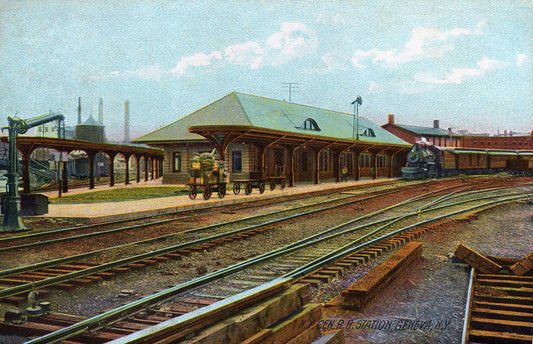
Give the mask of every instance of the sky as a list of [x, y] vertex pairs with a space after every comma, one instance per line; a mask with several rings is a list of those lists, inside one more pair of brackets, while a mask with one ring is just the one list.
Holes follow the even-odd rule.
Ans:
[[27, 119], [53, 111], [64, 115], [68, 126], [77, 125], [77, 99], [81, 97], [83, 121], [91, 115], [97, 120], [99, 98], [103, 99], [104, 122], [107, 139], [118, 142], [124, 139], [124, 102], [129, 101], [131, 139], [166, 125], [234, 91], [353, 114], [352, 102], [359, 96], [363, 99], [357, 113], [379, 125], [386, 124], [389, 113], [395, 114], [395, 123], [431, 127], [435, 119], [440, 120], [440, 128], [492, 134], [507, 132], [532, 133], [533, 122], [533, 1], [507, 0], [405, 0], [401, 1], [313, 0], [304, 1], [214, 0], [209, 1], [159, 0], [19, 0], [0, 0], [0, 126], [6, 126], [8, 116]]

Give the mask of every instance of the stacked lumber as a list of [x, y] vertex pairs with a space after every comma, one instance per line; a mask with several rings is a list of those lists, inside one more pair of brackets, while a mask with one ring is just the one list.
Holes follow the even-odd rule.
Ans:
[[320, 304], [309, 303], [311, 299], [310, 287], [306, 284], [295, 284], [283, 292], [264, 301], [255, 306], [250, 307], [203, 330], [194, 334], [193, 338], [188, 339], [186, 343], [204, 344], [213, 343], [272, 344], [282, 343], [293, 344], [308, 344], [312, 343], [335, 344], [344, 344], [344, 336], [342, 331], [321, 332], [318, 324], [322, 317], [322, 310]]

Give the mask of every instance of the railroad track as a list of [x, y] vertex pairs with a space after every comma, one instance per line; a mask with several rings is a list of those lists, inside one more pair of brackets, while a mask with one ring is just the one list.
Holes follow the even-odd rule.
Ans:
[[468, 303], [463, 340], [463, 344], [474, 343], [531, 344], [533, 340], [533, 276], [519, 276], [504, 274], [484, 274], [472, 269], [469, 290]]
[[[88, 328], [99, 328], [100, 324], [105, 324], [113, 328], [109, 331], [102, 329], [98, 333], [109, 340], [112, 332], [116, 338], [116, 332], [134, 332], [140, 328], [142, 323], [152, 325], [163, 320], [165, 312], [169, 313], [174, 317], [193, 308], [208, 309], [207, 305], [216, 303], [254, 287], [259, 288], [264, 282], [280, 279], [297, 280], [323, 268], [328, 265], [366, 249], [370, 252], [382, 251], [387, 247], [394, 247], [393, 242], [400, 242], [416, 235], [406, 231], [417, 231], [421, 234], [420, 228], [449, 217], [464, 216], [465, 212], [469, 213], [505, 202], [509, 202], [524, 199], [525, 195], [509, 197], [491, 195], [489, 200], [482, 201], [478, 195], [473, 199], [461, 201], [475, 204], [465, 209], [452, 209], [451, 203], [446, 203], [445, 197], [440, 197], [424, 207], [419, 207], [407, 215], [374, 221], [373, 223], [362, 225], [345, 224], [331, 228], [327, 232], [301, 241], [226, 268], [187, 282], [135, 302], [82, 321], [34, 340], [29, 343], [46, 343], [67, 338]], [[421, 221], [420, 214], [426, 211], [442, 211], [447, 208], [445, 214], [439, 215], [434, 214]], [[402, 221], [408, 218], [417, 218], [413, 223], [397, 227], [402, 216]], [[361, 236], [362, 227], [373, 227]], [[172, 297], [172, 301], [162, 306], [161, 302]], [[116, 321], [120, 321], [125, 324], [122, 329]], [[148, 307], [153, 307], [154, 303], [159, 305], [148, 311]], [[32, 326], [39, 327], [36, 322]], [[180, 316], [185, 317], [188, 313]]]
[[[361, 201], [361, 198], [354, 198], [349, 195], [341, 199], [328, 200], [296, 207], [280, 212], [276, 212], [276, 218], [260, 221], [271, 214], [263, 214], [220, 224], [209, 225], [177, 233], [92, 252], [29, 265], [12, 269], [0, 271], [0, 284], [12, 286], [0, 290], [0, 298], [11, 303], [18, 304], [25, 301], [26, 296], [16, 296], [39, 288], [52, 287], [59, 289], [69, 289], [97, 282], [121, 273], [166, 261], [170, 259], [178, 259], [192, 252], [205, 250], [237, 240], [242, 240], [270, 229], [273, 225], [344, 206]], [[165, 244], [162, 248], [135, 255], [119, 260], [106, 263], [96, 264], [86, 260], [96, 255], [114, 250], [143, 245], [173, 237], [179, 244]], [[242, 222], [244, 227], [228, 231], [227, 227]], [[357, 218], [356, 222], [381, 213], [376, 212]], [[432, 193], [426, 193], [423, 198], [434, 197]], [[435, 194], [443, 193], [443, 189], [436, 189]], [[397, 208], [405, 204], [400, 203], [389, 209]], [[363, 196], [363, 198], [377, 196], [373, 193], [369, 196]], [[319, 209], [308, 209], [317, 207]]]
[[[109, 234], [114, 234], [134, 230], [138, 231], [153, 226], [159, 226], [167, 224], [193, 222], [211, 216], [215, 216], [222, 212], [227, 214], [240, 212], [276, 204], [285, 203], [297, 200], [311, 199], [321, 195], [328, 197], [346, 197], [345, 193], [353, 193], [353, 197], [360, 196], [385, 195], [389, 192], [397, 192], [427, 188], [430, 182], [423, 182], [407, 183], [396, 181], [384, 181], [362, 186], [339, 187], [332, 190], [324, 190], [278, 198], [268, 198], [221, 206], [215, 206], [184, 211], [177, 211], [155, 216], [142, 216], [136, 218], [112, 221], [103, 223], [48, 230], [18, 235], [7, 235], [0, 238], [0, 253], [5, 252], [60, 243], [64, 243]], [[494, 183], [496, 179], [483, 177], [463, 179], [457, 182], [465, 185], [469, 183], [486, 184]], [[451, 181], [438, 181], [440, 185]]]
[[[262, 207], [301, 200], [311, 199], [321, 196], [329, 197], [346, 198], [345, 192], [354, 192], [353, 198], [358, 195], [365, 196], [374, 195], [393, 190], [409, 190], [417, 187], [418, 183], [408, 184], [396, 181], [385, 181], [369, 185], [344, 187], [288, 196], [260, 199], [241, 203], [212, 206], [190, 210], [169, 212], [164, 214], [157, 215], [141, 216], [136, 218], [116, 220], [103, 223], [48, 230], [18, 235], [11, 235], [0, 237], [0, 253], [10, 251], [62, 242], [75, 241], [100, 235], [122, 232], [130, 230], [138, 230], [153, 226], [166, 224], [190, 222], [221, 213], [230, 213], [256, 209]], [[427, 185], [424, 181], [421, 185]]]
[[[119, 220], [96, 225], [79, 226], [55, 230], [0, 238], [0, 254], [5, 252], [22, 250], [66, 243], [74, 241], [78, 243], [82, 240], [131, 231], [139, 232], [151, 227], [170, 225], [180, 225], [183, 229], [184, 224], [196, 221], [203, 217], [223, 213], [228, 214], [235, 213], [244, 209], [251, 210], [272, 202], [256, 201], [245, 205], [232, 205], [222, 208], [217, 206], [212, 209], [199, 209], [194, 211], [176, 212], [155, 217], [151, 216], [138, 218], [131, 224], [132, 220]], [[391, 183], [386, 183], [372, 187], [370, 191], [366, 188], [355, 190], [347, 189], [341, 193], [334, 191], [330, 194], [320, 193], [329, 197], [333, 194], [334, 198], [325, 200], [322, 204], [331, 203], [348, 198], [361, 197], [360, 201], [367, 200], [373, 196], [380, 197], [395, 193], [427, 187], [427, 183], [417, 184], [399, 185]], [[316, 197], [315, 193], [308, 195], [299, 195], [289, 198], [290, 202], [297, 199], [309, 199]], [[477, 179], [477, 183], [485, 183], [490, 186], [495, 180], [485, 181]], [[305, 206], [292, 206], [293, 210], [301, 209]], [[166, 229], [167, 232], [174, 232], [178, 229], [173, 226], [171, 230]], [[319, 201], [313, 205], [320, 205]], [[286, 208], [285, 212], [292, 209]], [[279, 199], [275, 204], [279, 205]], [[283, 199], [284, 203], [289, 201]], [[222, 222], [229, 222], [227, 219]], [[165, 232], [165, 228], [160, 231]], [[100, 240], [105, 242], [110, 240]]]

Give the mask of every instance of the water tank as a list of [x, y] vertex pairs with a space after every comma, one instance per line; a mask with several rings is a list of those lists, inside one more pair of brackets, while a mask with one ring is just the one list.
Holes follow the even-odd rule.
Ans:
[[75, 126], [75, 139], [87, 141], [97, 143], [105, 143], [104, 132], [104, 126], [99, 124], [91, 115], [84, 123]]

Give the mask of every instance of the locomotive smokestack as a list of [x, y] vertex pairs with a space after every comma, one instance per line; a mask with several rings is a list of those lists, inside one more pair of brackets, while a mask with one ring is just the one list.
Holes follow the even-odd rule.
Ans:
[[130, 134], [129, 129], [129, 101], [126, 101], [125, 104], [124, 126], [124, 141], [125, 143], [129, 143], [130, 137], [129, 139]]
[[433, 128], [438, 129], [439, 127], [439, 120], [434, 120], [433, 123]]
[[78, 124], [79, 126], [82, 122], [81, 115], [81, 97], [78, 97]]

